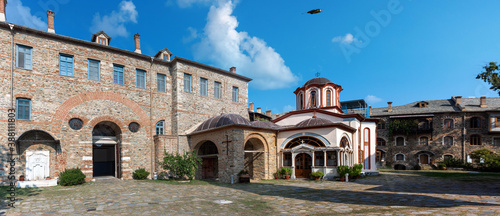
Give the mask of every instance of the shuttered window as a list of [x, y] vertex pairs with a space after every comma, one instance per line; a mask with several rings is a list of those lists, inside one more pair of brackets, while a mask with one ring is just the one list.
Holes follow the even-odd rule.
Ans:
[[17, 45], [17, 67], [27, 69], [32, 69], [32, 48], [30, 47], [19, 45]]
[[221, 97], [221, 83], [219, 82], [214, 82], [214, 97], [220, 99]]
[[187, 74], [184, 74], [184, 92], [191, 92], [191, 75]]
[[30, 120], [30, 110], [31, 100], [29, 99], [28, 99], [21, 98], [17, 99], [17, 119], [20, 120]]
[[113, 65], [113, 83], [117, 84], [124, 85], [124, 67], [119, 65]]
[[162, 74], [157, 74], [157, 91], [162, 92], [166, 92], [166, 75]]
[[73, 56], [66, 55], [62, 54], [60, 54], [59, 69], [60, 75], [69, 76], [73, 76]]
[[207, 96], [207, 79], [203, 78], [201, 78], [200, 81], [200, 95]]
[[146, 71], [138, 69], [136, 69], [136, 87], [139, 88], [145, 89], [146, 87]]
[[88, 79], [93, 80], [100, 81], [100, 62], [98, 61], [89, 59], [88, 62]]
[[238, 89], [239, 91], [238, 87], [234, 87], [233, 85], [232, 92], [232, 101], [234, 102], [238, 102]]

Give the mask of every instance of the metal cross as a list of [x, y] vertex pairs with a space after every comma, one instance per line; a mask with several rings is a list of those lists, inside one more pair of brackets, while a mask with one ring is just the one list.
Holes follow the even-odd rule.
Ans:
[[315, 75], [317, 76], [315, 77], [319, 77], [320, 75], [320, 73], [318, 71]]

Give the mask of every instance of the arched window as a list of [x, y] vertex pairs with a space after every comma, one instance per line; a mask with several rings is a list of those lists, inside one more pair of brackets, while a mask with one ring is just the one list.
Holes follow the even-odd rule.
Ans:
[[447, 136], [443, 138], [443, 141], [444, 145], [453, 145], [453, 137], [449, 136]]
[[343, 148], [349, 147], [349, 143], [347, 138], [346, 137], [342, 137], [340, 144], [340, 147]]
[[299, 101], [300, 99], [300, 105], [299, 110], [302, 110], [304, 107], [304, 98], [302, 92], [299, 97], [300, 97]]
[[311, 107], [317, 107], [316, 92], [317, 91], [312, 91], [311, 94]]
[[377, 138], [377, 146], [386, 146], [386, 141], [385, 140], [381, 138]]
[[397, 137], [396, 140], [396, 146], [404, 146], [405, 145], [405, 141], [404, 137]]
[[331, 106], [331, 90], [327, 90], [326, 93], [326, 104], [327, 106]]
[[478, 117], [474, 117], [470, 119], [470, 128], [480, 128], [481, 126], [480, 118]]
[[445, 119], [444, 122], [444, 128], [451, 129], [453, 128], [453, 119]]
[[156, 128], [156, 135], [163, 135], [164, 133], [164, 122], [166, 121], [162, 120], [158, 122], [157, 121]]
[[428, 137], [424, 136], [420, 137], [420, 145], [428, 145]]
[[405, 155], [401, 153], [399, 153], [395, 155], [395, 160], [398, 161], [404, 161], [405, 159]]
[[471, 135], [470, 138], [470, 145], [481, 145], [481, 139], [480, 135], [474, 134], [476, 135]]

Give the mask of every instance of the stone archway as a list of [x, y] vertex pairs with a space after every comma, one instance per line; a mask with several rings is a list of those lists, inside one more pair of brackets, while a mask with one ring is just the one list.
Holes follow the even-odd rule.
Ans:
[[55, 140], [53, 136], [42, 130], [38, 130], [25, 131], [16, 141], [17, 145], [17, 151], [20, 156], [21, 162], [21, 166], [25, 168], [25, 180], [42, 180], [48, 177], [54, 177], [58, 175], [58, 164], [56, 164], [57, 159], [57, 155], [60, 151], [60, 144], [59, 140]]
[[250, 176], [254, 179], [266, 179], [267, 163], [266, 151], [265, 144], [258, 138], [254, 137], [247, 140], [245, 144], [244, 151], [245, 152], [244, 157], [244, 170], [248, 171]]
[[121, 160], [120, 162], [121, 152], [121, 130], [119, 126], [113, 122], [109, 121], [102, 121], [94, 126], [92, 133], [92, 139], [93, 145], [92, 149], [93, 171], [93, 176], [112, 176], [117, 178], [121, 178]]
[[218, 156], [219, 158], [218, 149], [214, 142], [208, 141], [204, 141], [199, 147], [197, 151], [198, 157], [202, 158], [202, 164], [200, 170], [200, 175], [201, 179], [214, 179], [218, 178]]

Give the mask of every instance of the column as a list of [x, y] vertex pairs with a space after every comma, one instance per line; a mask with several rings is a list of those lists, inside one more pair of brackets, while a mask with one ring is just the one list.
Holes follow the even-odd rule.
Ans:
[[326, 169], [327, 165], [327, 154], [326, 150], [323, 150], [324, 158], [324, 166]]
[[295, 161], [296, 153], [292, 152], [292, 156], [291, 161], [292, 159], [292, 165], [291, 170], [292, 168], [292, 174], [291, 178], [294, 179], [295, 179]]
[[313, 149], [312, 160], [312, 168], [316, 167], [315, 166], [315, 152]]

